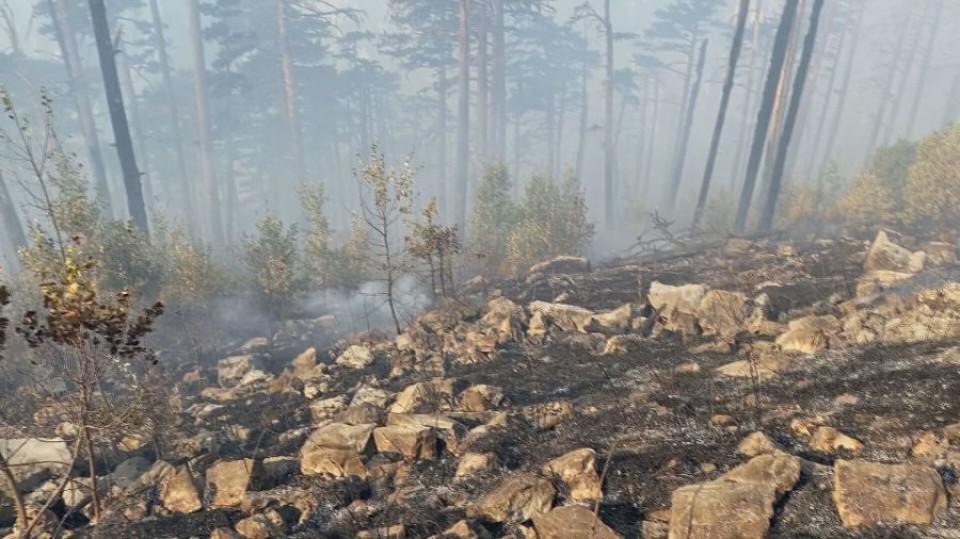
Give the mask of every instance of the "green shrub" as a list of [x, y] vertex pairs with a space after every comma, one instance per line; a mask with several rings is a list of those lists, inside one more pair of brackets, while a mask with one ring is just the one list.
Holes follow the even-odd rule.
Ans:
[[909, 223], [920, 226], [933, 226], [943, 230], [956, 226], [960, 221], [960, 124], [930, 135], [918, 145], [916, 159], [909, 171], [904, 192], [905, 205], [904, 216]]
[[511, 232], [517, 221], [518, 211], [511, 195], [511, 184], [506, 166], [502, 165], [492, 165], [485, 170], [476, 188], [472, 213], [468, 229], [468, 243], [470, 250], [477, 259], [481, 273], [489, 275], [498, 273], [504, 269], [503, 265], [508, 257], [508, 244]]
[[289, 310], [296, 293], [304, 289], [304, 284], [297, 274], [299, 259], [297, 247], [297, 231], [295, 226], [287, 227], [278, 219], [273, 217], [265, 217], [256, 224], [257, 235], [245, 242], [245, 257], [250, 276], [250, 283], [253, 294], [262, 309], [276, 321], [282, 320]]

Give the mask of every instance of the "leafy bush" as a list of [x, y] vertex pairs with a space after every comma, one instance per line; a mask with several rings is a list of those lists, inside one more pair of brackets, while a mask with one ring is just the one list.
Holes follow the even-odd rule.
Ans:
[[479, 262], [480, 271], [485, 274], [494, 274], [504, 270], [503, 266], [508, 257], [508, 244], [512, 228], [516, 225], [518, 211], [510, 193], [511, 185], [506, 165], [494, 165], [486, 169], [476, 188], [474, 204], [468, 231], [468, 246]]
[[508, 242], [508, 264], [516, 271], [542, 260], [561, 255], [583, 255], [595, 231], [587, 219], [585, 202], [572, 175], [568, 175], [559, 186], [547, 178], [535, 176], [526, 186], [517, 224], [511, 231]]
[[245, 242], [245, 253], [247, 266], [251, 279], [250, 283], [254, 296], [262, 309], [276, 321], [282, 320], [288, 311], [296, 293], [304, 288], [302, 280], [298, 278], [297, 271], [299, 260], [297, 245], [297, 231], [295, 225], [288, 228], [278, 219], [273, 217], [265, 217], [256, 224], [257, 232], [255, 237]]
[[307, 273], [306, 278], [312, 286], [319, 288], [327, 287], [331, 279], [331, 269], [334, 264], [333, 257], [334, 253], [330, 246], [331, 232], [325, 209], [327, 198], [322, 185], [304, 187], [301, 191], [300, 196], [301, 204], [307, 215], [308, 229], [304, 239], [303, 254], [305, 269]]
[[436, 223], [439, 213], [436, 199], [432, 199], [423, 210], [421, 220], [413, 221], [410, 225], [412, 231], [411, 235], [406, 238], [407, 250], [413, 257], [422, 261], [427, 267], [432, 295], [446, 297], [452, 292], [453, 280], [453, 258], [460, 253], [461, 247], [456, 226], [450, 227]]
[[898, 205], [898, 197], [891, 184], [872, 171], [868, 170], [861, 173], [855, 177], [846, 195], [838, 201], [834, 208], [834, 213], [838, 217], [855, 231], [866, 233], [880, 225], [889, 225], [896, 217], [896, 212]]
[[931, 135], [921, 142], [917, 149], [916, 159], [909, 171], [904, 192], [905, 205], [904, 216], [909, 223], [921, 226], [934, 226], [941, 229], [945, 229], [956, 226], [960, 219], [960, 124]]

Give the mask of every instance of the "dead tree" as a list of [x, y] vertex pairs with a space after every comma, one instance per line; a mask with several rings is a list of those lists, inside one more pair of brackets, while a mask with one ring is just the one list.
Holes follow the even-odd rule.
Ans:
[[736, 28], [731, 49], [717, 120], [714, 129], [706, 166], [693, 219], [692, 227], [695, 229], [699, 226], [706, 203], [719, 151], [719, 146], [723, 131], [736, 74], [736, 68], [742, 48], [749, 8], [750, 0], [740, 0], [739, 10]]
[[797, 17], [798, 6], [797, 2], [788, 1], [785, 5], [779, 26], [776, 34], [769, 68], [755, 128], [753, 140], [747, 166], [747, 170], [737, 210], [735, 225], [735, 231], [740, 234], [744, 231], [759, 173], [764, 151], [765, 142], [772, 118], [773, 111], [782, 75], [791, 33], [794, 21]]
[[672, 213], [676, 203], [682, 181], [694, 120], [694, 115], [702, 82], [708, 42], [705, 38], [702, 43], [699, 54], [699, 58], [696, 70], [696, 77], [692, 87], [684, 118], [684, 123], [679, 146], [674, 160], [671, 183], [666, 209]]
[[141, 180], [141, 174], [137, 164], [122, 94], [116, 62], [116, 53], [111, 37], [104, 0], [89, 0], [89, 7], [91, 15], [105, 91], [119, 159], [123, 175], [128, 207], [133, 222], [144, 235], [149, 235], [149, 228]]
[[772, 227], [777, 203], [782, 186], [786, 162], [794, 130], [796, 126], [805, 86], [815, 49], [820, 19], [824, 4], [824, 0], [815, 0], [801, 58], [790, 99], [789, 107], [775, 157], [772, 180], [768, 190], [767, 200], [761, 217], [760, 228], [761, 232], [769, 232]]

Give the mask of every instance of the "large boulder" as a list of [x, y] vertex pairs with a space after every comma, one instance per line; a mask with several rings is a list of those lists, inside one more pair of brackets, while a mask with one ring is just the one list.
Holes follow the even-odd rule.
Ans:
[[896, 464], [883, 464], [874, 462], [838, 460], [834, 467], [834, 502], [843, 525], [848, 528], [874, 525], [882, 523], [928, 525], [947, 510], [947, 495], [940, 475], [934, 468], [920, 465]]
[[651, 283], [648, 295], [648, 301], [651, 306], [656, 309], [661, 316], [668, 317], [675, 312], [680, 312], [693, 315], [697, 313], [702, 302], [707, 292], [706, 286], [697, 284], [689, 284], [678, 286], [668, 285], [655, 281]]
[[300, 450], [300, 464], [302, 473], [306, 475], [326, 475], [338, 478], [350, 476], [366, 477], [367, 469], [362, 460], [362, 455], [370, 452], [372, 435], [376, 425], [372, 424], [362, 425], [349, 425], [341, 423], [330, 423], [313, 431]]
[[577, 503], [585, 502], [594, 503], [602, 497], [602, 487], [600, 478], [596, 470], [596, 452], [588, 447], [572, 451], [548, 462], [543, 468], [543, 474], [557, 477], [566, 485], [570, 500]]
[[[162, 476], [159, 483], [159, 489], [160, 501], [164, 508], [171, 512], [187, 514], [199, 511], [203, 508], [201, 497], [192, 473], [186, 465], [172, 466]], [[215, 481], [220, 481], [219, 476]]]
[[455, 408], [456, 380], [439, 378], [433, 380], [412, 384], [399, 393], [389, 412], [397, 414], [407, 414], [423, 412], [435, 412]]
[[459, 401], [461, 410], [468, 412], [484, 412], [494, 410], [500, 407], [504, 402], [505, 397], [502, 388], [495, 386], [482, 384], [478, 384], [470, 387], [459, 394]]
[[926, 255], [921, 251], [914, 253], [890, 240], [886, 231], [880, 230], [868, 251], [864, 264], [864, 269], [866, 273], [866, 277], [888, 283], [907, 278], [923, 269]]
[[714, 481], [686, 486], [673, 492], [669, 535], [671, 539], [762, 539], [767, 536], [777, 500], [794, 487], [800, 476], [800, 460], [786, 454], [766, 454], [754, 458], [745, 464], [733, 469]]
[[390, 414], [387, 419], [387, 426], [407, 426], [433, 429], [447, 451], [454, 455], [459, 455], [463, 448], [465, 439], [468, 433], [468, 427], [456, 420], [441, 414]]
[[226, 460], [217, 462], [206, 471], [206, 489], [212, 507], [222, 508], [239, 507], [245, 493], [249, 490], [255, 490], [261, 487], [262, 479], [262, 468], [258, 462], [252, 459], [243, 459], [239, 460]]
[[519, 340], [522, 336], [524, 328], [529, 320], [523, 307], [504, 297], [498, 297], [489, 301], [486, 308], [486, 312], [479, 322], [481, 327], [494, 332], [497, 338], [498, 343], [502, 344], [507, 342]]
[[[534, 301], [528, 307], [530, 312], [541, 317], [543, 322], [552, 324], [564, 331], [571, 332], [576, 331], [587, 332], [594, 318], [594, 312], [582, 307], [560, 303], [550, 303], [542, 301]], [[531, 330], [535, 330], [534, 321], [531, 320]]]
[[427, 426], [411, 425], [392, 425], [384, 427], [376, 428], [373, 433], [377, 451], [381, 453], [398, 454], [408, 460], [432, 459], [436, 457], [437, 449], [437, 438], [435, 430]]
[[336, 358], [336, 364], [349, 369], [363, 369], [372, 365], [376, 359], [374, 353], [368, 346], [358, 345], [351, 345], [342, 353]]
[[251, 354], [240, 355], [232, 356], [219, 360], [217, 366], [217, 379], [220, 386], [226, 388], [236, 387], [243, 384], [246, 379], [248, 383], [257, 379], [265, 379], [267, 375], [259, 358]]
[[359, 425], [349, 425], [341, 423], [330, 423], [313, 431], [306, 442], [306, 445], [355, 451], [360, 454], [367, 453], [370, 448], [371, 434], [377, 426], [373, 424]]
[[782, 350], [810, 354], [814, 354], [829, 348], [833, 337], [842, 329], [841, 322], [835, 317], [831, 315], [825, 316], [809, 316], [791, 321], [788, 326], [788, 330], [777, 338], [776, 342]]
[[553, 504], [556, 492], [551, 482], [535, 475], [526, 473], [522, 473], [505, 478], [499, 487], [479, 500], [474, 508], [476, 514], [491, 522], [500, 523], [520, 523], [528, 521], [535, 515], [549, 511]]
[[747, 297], [743, 293], [720, 290], [712, 290], [705, 294], [697, 309], [697, 313], [699, 324], [705, 334], [726, 337], [731, 337], [737, 334], [743, 328], [750, 314], [749, 306]]
[[548, 512], [534, 515], [532, 520], [539, 539], [621, 539], [620, 535], [615, 532], [594, 515], [594, 512], [586, 507], [577, 505], [562, 507], [558, 507]]

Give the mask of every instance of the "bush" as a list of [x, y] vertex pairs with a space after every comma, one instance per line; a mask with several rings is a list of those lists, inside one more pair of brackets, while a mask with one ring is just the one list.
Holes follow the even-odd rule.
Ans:
[[890, 183], [872, 171], [867, 170], [855, 177], [848, 192], [834, 207], [834, 214], [856, 232], [866, 233], [880, 225], [890, 225], [896, 218], [896, 212], [898, 205], [898, 198]]
[[327, 198], [322, 185], [304, 187], [300, 194], [301, 204], [307, 215], [308, 229], [304, 239], [303, 256], [307, 274], [306, 278], [312, 287], [323, 288], [330, 284], [334, 253], [330, 246], [331, 232], [325, 209]]
[[542, 260], [562, 255], [583, 255], [594, 233], [593, 227], [587, 220], [585, 201], [572, 175], [568, 175], [559, 186], [545, 177], [534, 177], [526, 186], [517, 224], [511, 231], [508, 242], [508, 264], [515, 270], [523, 269]]
[[934, 226], [942, 230], [956, 226], [960, 219], [960, 124], [929, 136], [918, 145], [916, 160], [909, 171], [904, 192], [905, 205], [904, 216], [909, 223], [920, 226]]
[[473, 208], [468, 231], [468, 246], [479, 262], [481, 274], [494, 274], [503, 271], [508, 255], [508, 244], [511, 231], [517, 221], [517, 208], [512, 199], [511, 192], [511, 184], [506, 166], [501, 164], [487, 167], [477, 186]]
[[262, 310], [276, 321], [283, 320], [288, 312], [296, 293], [304, 288], [303, 283], [297, 276], [299, 257], [297, 249], [297, 231], [295, 225], [288, 228], [279, 220], [273, 217], [265, 217], [256, 224], [257, 235], [245, 242], [245, 253], [252, 291]]

